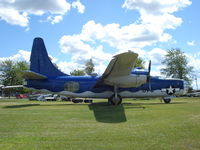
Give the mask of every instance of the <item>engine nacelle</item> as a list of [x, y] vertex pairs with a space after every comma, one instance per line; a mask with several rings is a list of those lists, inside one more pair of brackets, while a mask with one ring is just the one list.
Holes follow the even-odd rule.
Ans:
[[147, 81], [147, 75], [136, 75], [132, 74], [127, 76], [113, 77], [108, 78], [110, 79], [105, 79], [106, 84], [108, 84], [113, 86], [115, 85], [119, 87], [126, 88], [137, 87], [142, 85], [146, 83]]

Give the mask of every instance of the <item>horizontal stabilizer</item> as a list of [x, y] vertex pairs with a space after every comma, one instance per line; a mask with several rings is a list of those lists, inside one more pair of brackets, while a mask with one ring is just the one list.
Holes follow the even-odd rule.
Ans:
[[16, 88], [23, 87], [23, 85], [14, 85], [8, 86], [0, 85], [0, 88], [5, 89], [12, 88]]
[[24, 78], [27, 79], [33, 79], [38, 80], [47, 79], [47, 77], [41, 74], [31, 71], [24, 71], [23, 74]]

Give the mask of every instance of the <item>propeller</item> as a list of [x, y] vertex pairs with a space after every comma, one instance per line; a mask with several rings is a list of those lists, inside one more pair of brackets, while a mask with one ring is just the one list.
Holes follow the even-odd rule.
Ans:
[[148, 72], [147, 77], [147, 81], [149, 84], [149, 89], [151, 92], [151, 85], [150, 81], [151, 75], [150, 77], [151, 67], [151, 60], [149, 61]]
[[150, 82], [150, 78], [151, 66], [151, 59], [149, 62], [148, 71], [147, 78], [147, 82]]

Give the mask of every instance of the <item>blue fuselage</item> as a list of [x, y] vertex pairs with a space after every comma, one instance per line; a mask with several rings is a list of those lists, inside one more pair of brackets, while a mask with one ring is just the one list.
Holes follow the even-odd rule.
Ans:
[[[36, 89], [45, 90], [66, 95], [70, 97], [75, 97], [96, 98], [109, 98], [113, 93], [113, 87], [108, 85], [104, 85], [99, 87], [95, 87], [95, 85], [100, 76], [59, 76], [57, 77], [49, 77], [48, 79], [40, 80], [27, 80], [27, 87]], [[179, 95], [183, 94], [184, 90], [184, 81], [179, 79], [161, 79], [157, 77], [151, 77], [150, 82], [147, 83], [135, 88], [120, 88], [119, 87], [118, 92], [121, 96], [125, 98], [132, 97], [165, 97], [175, 95]]]

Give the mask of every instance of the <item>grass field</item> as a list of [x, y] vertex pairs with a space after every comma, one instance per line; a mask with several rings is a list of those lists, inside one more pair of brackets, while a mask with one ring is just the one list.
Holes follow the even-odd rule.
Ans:
[[92, 104], [75, 104], [68, 102], [44, 102], [23, 100], [1, 99], [0, 102], [0, 150], [18, 150], [45, 149], [60, 150], [64, 149], [69, 150], [158, 150], [193, 150], [200, 149], [200, 98], [175, 98], [171, 104], [163, 104], [158, 99], [152, 100], [125, 100], [123, 106], [108, 106], [105, 101], [97, 100]]

